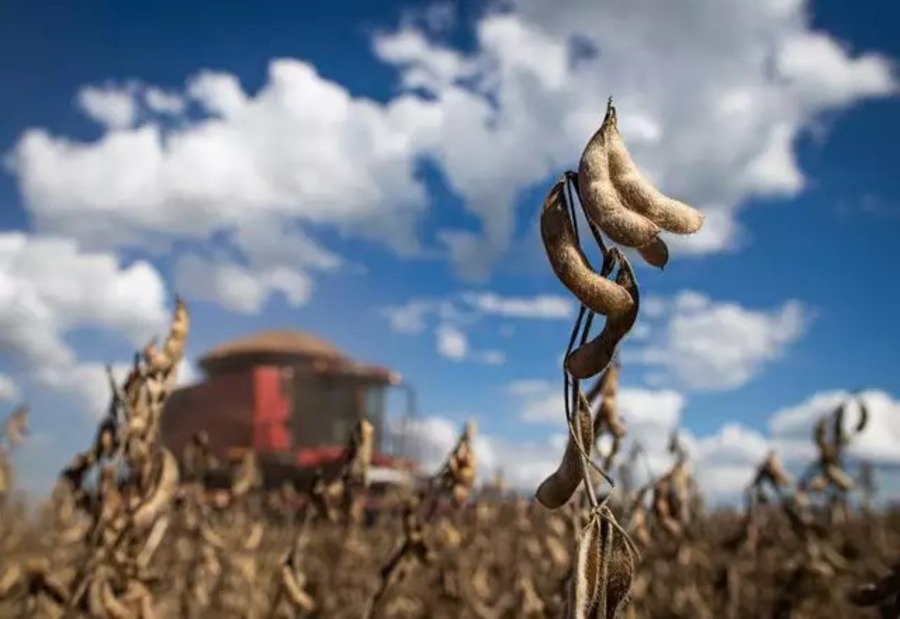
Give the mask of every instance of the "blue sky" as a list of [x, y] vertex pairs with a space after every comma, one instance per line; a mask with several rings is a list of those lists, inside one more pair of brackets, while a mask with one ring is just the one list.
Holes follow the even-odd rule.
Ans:
[[[900, 138], [895, 63], [900, 45], [886, 27], [899, 10], [881, 3], [785, 2], [747, 3], [691, 0], [691, 10], [669, 15], [664, 2], [564, 3], [551, 14], [538, 0], [514, 0], [505, 11], [477, 3], [268, 3], [255, 7], [89, 2], [94, 10], [50, 9], [14, 2], [0, 25], [0, 146], [8, 163], [0, 177], [1, 289], [15, 309], [1, 315], [0, 364], [9, 400], [28, 400], [40, 440], [17, 456], [27, 480], [39, 484], [90, 436], [104, 389], [99, 363], [126, 360], [132, 347], [158, 328], [176, 289], [188, 298], [196, 318], [188, 349], [193, 356], [228, 338], [266, 328], [290, 327], [314, 331], [354, 356], [399, 370], [418, 388], [423, 439], [439, 452], [466, 417], [478, 417], [486, 465], [503, 466], [525, 486], [559, 456], [558, 369], [574, 310], [546, 263], [535, 230], [540, 204], [555, 175], [575, 165], [582, 147], [601, 119], [607, 95], [617, 97], [624, 136], [636, 158], [663, 190], [703, 208], [710, 220], [700, 237], [672, 243], [673, 261], [664, 273], [639, 270], [643, 296], [652, 298], [623, 350], [624, 417], [644, 442], [657, 445], [675, 422], [688, 431], [712, 491], [729, 492], [770, 445], [801, 462], [810, 424], [842, 389], [869, 389], [878, 420], [857, 449], [891, 468], [900, 458], [900, 327], [894, 319], [900, 191], [891, 150]], [[534, 465], [515, 473], [512, 457], [525, 454]]]

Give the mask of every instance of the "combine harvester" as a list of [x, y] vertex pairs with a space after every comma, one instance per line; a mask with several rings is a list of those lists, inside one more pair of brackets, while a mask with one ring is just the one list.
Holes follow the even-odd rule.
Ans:
[[[333, 345], [307, 333], [295, 331], [268, 331], [222, 344], [200, 358], [199, 365], [205, 374], [203, 381], [172, 392], [161, 417], [162, 442], [179, 457], [197, 434], [206, 433], [209, 453], [226, 466], [218, 468], [206, 478], [207, 486], [220, 487], [249, 450], [255, 454], [266, 488], [275, 489], [290, 481], [298, 491], [309, 493], [318, 473], [328, 479], [338, 474], [352, 430], [364, 415], [374, 428], [370, 480], [374, 493], [392, 486], [415, 486], [421, 481], [411, 440], [404, 440], [409, 421], [416, 416], [415, 392], [398, 374], [381, 367], [362, 364], [347, 357]], [[404, 397], [404, 413], [392, 417], [387, 414], [389, 394], [398, 389]]]

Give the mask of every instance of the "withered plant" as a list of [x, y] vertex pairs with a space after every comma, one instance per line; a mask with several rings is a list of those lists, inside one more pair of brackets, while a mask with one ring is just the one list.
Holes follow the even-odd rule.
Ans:
[[869, 417], [867, 408], [862, 396], [853, 396], [844, 401], [829, 415], [821, 417], [814, 428], [813, 438], [818, 454], [818, 458], [799, 479], [797, 497], [802, 506], [810, 495], [822, 494], [827, 502], [829, 517], [832, 521], [847, 519], [848, 494], [854, 487], [853, 478], [846, 472], [843, 460], [844, 450], [853, 436], [845, 430], [846, 415], [852, 404], [857, 404], [859, 409], [859, 418], [853, 428], [853, 434], [859, 434], [865, 429]]
[[[648, 264], [662, 269], [668, 261], [668, 248], [659, 233], [692, 234], [701, 229], [704, 219], [698, 210], [660, 193], [636, 166], [618, 132], [616, 111], [610, 98], [603, 123], [583, 150], [577, 172], [567, 171], [552, 187], [544, 202], [541, 217], [541, 233], [548, 260], [559, 281], [580, 301], [581, 307], [566, 350], [564, 365], [564, 405], [570, 440], [559, 468], [538, 489], [536, 497], [548, 509], [558, 509], [569, 501], [581, 485], [588, 515], [581, 533], [569, 591], [567, 615], [571, 617], [613, 617], [626, 598], [635, 570], [636, 548], [607, 505], [608, 496], [597, 498], [595, 473], [613, 485], [607, 473], [590, 459], [597, 429], [608, 428], [613, 435], [625, 433], [616, 423], [610, 407], [601, 405], [596, 426], [590, 414], [590, 406], [580, 390], [580, 381], [606, 371], [619, 345], [634, 326], [639, 312], [639, 287], [631, 264], [622, 249], [605, 241], [603, 236], [622, 247], [635, 249]], [[603, 261], [599, 271], [593, 268], [582, 248], [575, 213], [576, 196]], [[601, 334], [589, 340], [595, 315], [607, 317]], [[614, 374], [608, 374], [605, 389], [612, 392]], [[614, 280], [607, 279], [618, 268]]]

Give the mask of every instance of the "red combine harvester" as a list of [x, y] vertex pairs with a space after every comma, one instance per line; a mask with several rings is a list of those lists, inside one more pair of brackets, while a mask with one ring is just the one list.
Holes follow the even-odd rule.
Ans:
[[[236, 463], [248, 449], [255, 452], [268, 487], [276, 487], [290, 480], [301, 490], [308, 490], [319, 469], [328, 477], [337, 471], [354, 424], [365, 414], [374, 427], [371, 479], [374, 485], [414, 483], [417, 473], [411, 444], [404, 440], [406, 425], [415, 414], [415, 392], [395, 373], [381, 367], [365, 365], [350, 359], [334, 346], [308, 333], [293, 331], [268, 331], [220, 345], [200, 358], [199, 365], [206, 375], [203, 381], [177, 390], [171, 394], [161, 417], [162, 443], [180, 457], [187, 443], [200, 431], [207, 433], [209, 450], [221, 462]], [[403, 390], [406, 409], [399, 419], [388, 419], [388, 393], [393, 389]]]

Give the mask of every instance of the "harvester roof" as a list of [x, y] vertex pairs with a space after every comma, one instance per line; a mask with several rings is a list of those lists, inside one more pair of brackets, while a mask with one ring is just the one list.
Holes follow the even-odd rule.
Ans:
[[286, 329], [263, 331], [253, 335], [242, 337], [220, 344], [201, 357], [200, 363], [231, 357], [245, 356], [263, 354], [280, 354], [300, 357], [315, 358], [345, 359], [345, 355], [335, 345], [307, 332]]
[[253, 335], [242, 337], [220, 344], [199, 358], [199, 366], [209, 375], [259, 365], [305, 366], [316, 372], [365, 377], [392, 383], [397, 382], [399, 377], [385, 368], [356, 362], [343, 353], [337, 346], [319, 337], [303, 331], [283, 329], [263, 331]]

